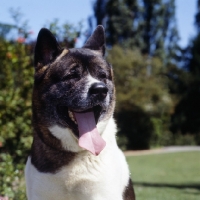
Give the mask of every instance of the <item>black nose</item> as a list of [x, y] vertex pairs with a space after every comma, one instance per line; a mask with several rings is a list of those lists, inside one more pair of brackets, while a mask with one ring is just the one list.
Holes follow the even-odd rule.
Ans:
[[104, 99], [106, 97], [108, 90], [108, 89], [105, 84], [101, 82], [99, 82], [92, 84], [92, 85], [89, 90], [89, 94], [92, 95], [94, 95], [102, 99]]

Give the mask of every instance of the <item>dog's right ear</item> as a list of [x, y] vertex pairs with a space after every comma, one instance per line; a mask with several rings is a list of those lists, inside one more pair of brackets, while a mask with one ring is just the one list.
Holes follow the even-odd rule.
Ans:
[[100, 52], [103, 57], [105, 53], [105, 31], [103, 26], [102, 25], [98, 25], [94, 32], [93, 33], [89, 38], [83, 47], [83, 48], [87, 48], [92, 50], [96, 50]]
[[61, 53], [61, 49], [56, 39], [52, 33], [47, 29], [46, 28], [42, 28], [39, 33], [37, 39], [34, 56], [34, 65], [37, 69], [37, 67], [41, 67], [46, 65], [49, 63], [50, 63], [55, 60], [57, 56]]

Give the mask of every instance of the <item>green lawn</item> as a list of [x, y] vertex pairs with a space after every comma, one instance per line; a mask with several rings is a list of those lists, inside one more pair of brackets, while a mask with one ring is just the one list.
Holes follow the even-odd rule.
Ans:
[[135, 156], [128, 156], [127, 159], [130, 169], [136, 195], [136, 200], [200, 200], [200, 152], [191, 152], [172, 153], [162, 154], [147, 155]]

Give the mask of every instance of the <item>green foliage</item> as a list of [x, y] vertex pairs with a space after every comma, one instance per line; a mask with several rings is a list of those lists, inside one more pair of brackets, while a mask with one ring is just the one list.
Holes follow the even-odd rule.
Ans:
[[20, 163], [16, 164], [15, 165], [12, 157], [8, 152], [6, 153], [1, 153], [1, 155], [0, 160], [1, 158], [0, 167], [0, 192], [2, 196], [6, 196], [10, 199], [18, 200], [22, 200], [26, 199], [25, 191], [24, 172], [24, 164]]
[[[26, 133], [25, 136], [28, 136], [28, 132], [31, 132], [30, 128], [31, 122], [31, 90], [33, 83], [33, 70], [32, 63], [30, 55], [30, 47], [20, 43], [13, 43], [1, 41], [0, 45], [1, 51], [0, 59], [1, 64], [0, 71], [0, 81], [1, 83], [0, 88], [1, 92], [0, 101], [1, 119], [0, 122], [1, 134], [1, 138], [2, 145], [4, 149], [9, 149], [10, 145], [18, 148], [16, 149], [25, 149], [22, 147], [27, 147], [27, 141], [25, 138], [22, 143], [19, 140], [21, 134]], [[16, 151], [13, 155], [17, 156]], [[16, 141], [12, 140], [16, 137]], [[24, 126], [22, 124], [25, 122]], [[23, 120], [26, 119], [26, 121]]]
[[[23, 175], [23, 170], [24, 166], [32, 140], [31, 131], [31, 100], [33, 80], [33, 70], [31, 53], [32, 51], [32, 47], [21, 42], [10, 42], [1, 39], [0, 42], [0, 108], [0, 156], [0, 193], [14, 199], [21, 199], [16, 197], [22, 195], [22, 199], [25, 199], [25, 192], [21, 187], [21, 182]], [[23, 191], [20, 195], [18, 191]]]
[[124, 50], [118, 46], [114, 46], [109, 52], [108, 57], [108, 62], [112, 63], [115, 75], [115, 80], [117, 92], [117, 101], [121, 102], [117, 105], [117, 109], [128, 109], [135, 105], [139, 106], [146, 111], [154, 113], [160, 113], [161, 108], [164, 113], [168, 108], [168, 106], [171, 101], [170, 97], [168, 95], [168, 91], [167, 84], [165, 76], [162, 76], [164, 69], [160, 60], [156, 58], [152, 58], [151, 60], [147, 57], [141, 55], [138, 51]]
[[143, 56], [139, 51], [125, 50], [118, 46], [114, 46], [108, 53], [108, 60], [113, 66], [115, 79], [117, 99], [116, 110], [116, 118], [118, 122], [119, 130], [119, 135], [125, 135], [128, 139], [126, 145], [127, 149], [148, 149], [152, 143], [158, 143], [164, 132], [166, 135], [170, 134], [168, 130], [169, 129], [170, 113], [173, 108], [173, 102], [168, 90], [167, 78], [163, 76], [164, 72], [164, 68], [161, 61], [157, 58], [152, 58], [151, 60], [147, 57]]
[[[178, 75], [179, 81], [179, 85], [176, 89], [170, 80], [165, 75], [169, 69], [166, 69], [160, 59], [155, 57], [150, 59], [142, 54], [138, 51], [129, 50], [125, 50], [118, 46], [114, 46], [108, 53], [108, 60], [113, 66], [115, 78], [117, 99], [115, 116], [118, 126], [118, 145], [124, 149], [147, 149], [151, 147], [174, 145], [195, 145], [199, 144], [199, 107], [200, 97], [199, 99], [198, 85], [191, 87], [191, 89], [185, 90], [185, 88], [190, 88], [191, 79], [187, 73], [171, 65], [171, 72]], [[174, 93], [183, 95], [187, 91], [185, 98], [180, 99]]]

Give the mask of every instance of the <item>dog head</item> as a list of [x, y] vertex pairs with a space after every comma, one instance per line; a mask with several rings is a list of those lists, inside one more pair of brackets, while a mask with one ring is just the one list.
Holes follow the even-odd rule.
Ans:
[[[96, 124], [107, 121], [113, 114], [115, 98], [115, 92], [113, 82], [113, 74], [111, 65], [104, 60], [105, 48], [105, 36], [103, 26], [98, 26], [83, 48], [63, 49], [60, 47], [55, 38], [49, 30], [43, 29], [39, 32], [35, 49], [34, 66], [35, 64], [35, 78], [33, 94], [33, 124], [48, 127], [55, 125], [64, 128], [70, 129], [74, 136], [78, 139], [85, 135], [86, 132], [91, 132], [91, 130], [96, 130]], [[92, 136], [90, 137], [98, 137], [101, 133]], [[105, 145], [104, 143], [99, 146]]]

